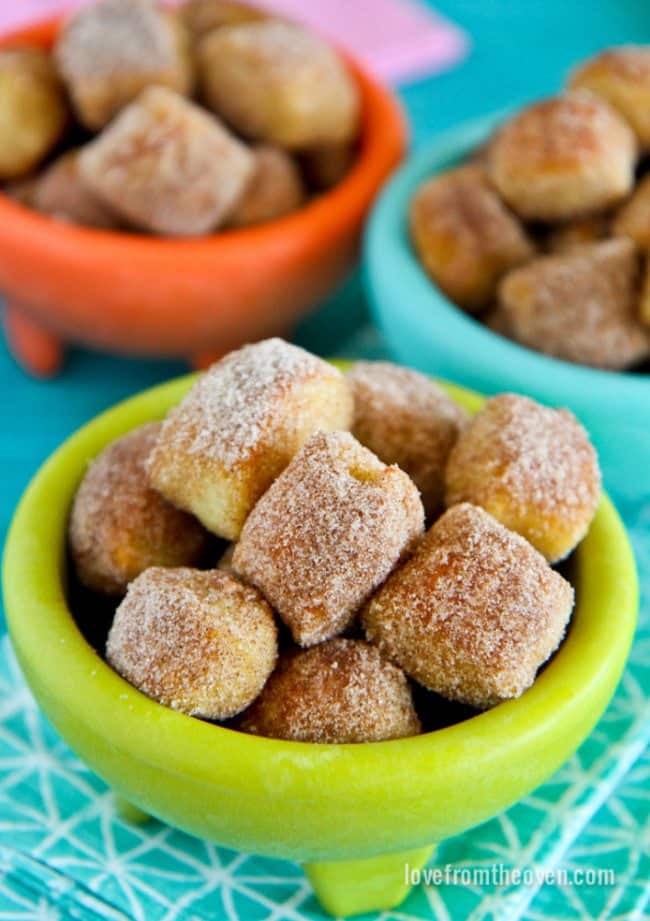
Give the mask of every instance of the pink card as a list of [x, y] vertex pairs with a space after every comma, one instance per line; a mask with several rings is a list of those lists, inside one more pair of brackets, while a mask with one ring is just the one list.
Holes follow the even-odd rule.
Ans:
[[[460, 29], [417, 0], [318, 0], [308, 3], [303, 0], [259, 0], [261, 5], [305, 22], [356, 54], [378, 75], [393, 81], [404, 81], [439, 71], [461, 59], [467, 50], [467, 39]], [[88, 0], [21, 0], [20, 4], [0, 2], [0, 31], [55, 12], [86, 4]]]

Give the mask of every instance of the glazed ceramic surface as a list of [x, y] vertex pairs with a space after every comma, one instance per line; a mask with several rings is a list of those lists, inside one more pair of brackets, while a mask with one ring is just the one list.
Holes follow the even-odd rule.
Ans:
[[[65, 532], [71, 500], [89, 461], [113, 440], [137, 425], [160, 418], [182, 397], [193, 381], [190, 376], [150, 390], [103, 414], [70, 438], [36, 475], [16, 513], [5, 551], [3, 581], [9, 631], [21, 666], [41, 708], [71, 747], [121, 796], [144, 811], [200, 837], [249, 852], [286, 857], [308, 864], [309, 875], [323, 903], [335, 913], [394, 905], [409, 888], [384, 879], [395, 868], [385, 855], [408, 851], [411, 865], [425, 862], [431, 844], [492, 817], [541, 783], [580, 745], [608, 703], [623, 669], [634, 629], [638, 601], [635, 566], [626, 533], [611, 502], [604, 496], [591, 530], [575, 555], [572, 578], [577, 590], [577, 604], [567, 638], [554, 659], [522, 697], [456, 725], [413, 738], [373, 744], [329, 746], [287, 742], [250, 736], [184, 716], [145, 697], [118, 676], [83, 639], [67, 607], [65, 579]], [[451, 394], [471, 410], [481, 405], [478, 396], [452, 387]]]
[[[363, 114], [359, 155], [351, 170], [339, 184], [290, 216], [258, 226], [194, 239], [166, 239], [143, 235], [102, 231], [72, 225], [41, 215], [0, 194], [0, 291], [5, 299], [4, 328], [13, 353], [29, 370], [44, 376], [59, 369], [64, 342], [74, 342], [109, 351], [187, 357], [200, 367], [242, 342], [286, 333], [308, 309], [314, 307], [345, 277], [357, 258], [361, 225], [378, 189], [403, 154], [406, 142], [406, 125], [395, 97], [346, 55], [347, 64], [361, 91]], [[51, 20], [1, 38], [0, 48], [14, 43], [51, 46], [58, 29], [58, 20]]]
[[414, 254], [408, 235], [409, 204], [415, 191], [424, 180], [459, 163], [488, 138], [494, 127], [506, 117], [501, 113], [462, 126], [438, 138], [417, 153], [397, 173], [382, 194], [373, 211], [367, 231], [365, 249], [365, 276], [375, 318], [400, 362], [455, 381], [489, 394], [506, 391], [523, 392], [550, 404], [570, 407], [589, 429], [599, 451], [607, 485], [628, 496], [650, 495], [650, 375], [608, 372], [570, 364], [528, 349], [496, 334], [451, 303], [426, 274]]

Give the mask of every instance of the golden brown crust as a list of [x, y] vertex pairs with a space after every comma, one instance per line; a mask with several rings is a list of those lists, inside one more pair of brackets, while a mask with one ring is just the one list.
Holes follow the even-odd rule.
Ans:
[[639, 182], [629, 198], [623, 203], [615, 215], [612, 228], [614, 233], [619, 236], [626, 236], [633, 240], [641, 249], [650, 250], [650, 175], [646, 175]]
[[590, 91], [604, 99], [622, 114], [634, 130], [643, 149], [650, 149], [650, 47], [629, 45], [606, 50], [585, 62], [576, 69], [570, 77], [569, 83], [571, 87]]
[[305, 203], [306, 193], [300, 172], [294, 160], [285, 152], [279, 148], [268, 145], [259, 145], [253, 148], [254, 161], [254, 171], [242, 194], [229, 214], [226, 223], [228, 227], [246, 227], [279, 218], [296, 211]]
[[534, 680], [537, 669], [559, 645], [573, 606], [573, 589], [523, 538], [507, 530], [483, 510], [466, 503], [452, 507], [434, 524], [411, 558], [372, 599], [362, 615], [367, 638], [401, 666], [412, 678], [445, 697], [483, 708], [520, 695]]
[[366, 447], [377, 455], [385, 464], [396, 464], [410, 476], [420, 491], [426, 514], [430, 517], [439, 510], [443, 502], [445, 465], [450, 451], [469, 416], [441, 388], [425, 375], [387, 362], [357, 362], [346, 373], [353, 394], [355, 409], [352, 434]]
[[402, 671], [383, 658], [377, 649], [362, 641], [336, 638], [308, 650], [285, 654], [261, 694], [240, 720], [239, 728], [250, 733], [275, 738], [315, 743], [358, 743], [400, 738], [418, 734], [421, 728], [413, 703], [408, 683]]
[[112, 595], [123, 594], [129, 582], [150, 566], [171, 566], [192, 565], [199, 562], [206, 546], [207, 534], [195, 519], [172, 506], [150, 487], [145, 468], [145, 462], [157, 439], [161, 427], [158, 422], [138, 428], [109, 445], [90, 466], [78, 490], [74, 501], [69, 528], [70, 550], [80, 581], [89, 588]]
[[96, 140], [85, 146], [79, 157], [80, 174], [85, 184], [110, 207], [135, 225], [150, 231], [173, 236], [191, 236], [204, 234], [216, 228], [226, 217], [243, 191], [253, 172], [255, 160], [248, 149], [206, 112], [169, 89], [156, 85], [146, 89], [118, 115]]
[[49, 54], [40, 50], [25, 48], [0, 51], [0, 181], [16, 179], [26, 175], [35, 169], [61, 138], [68, 119], [68, 112], [62, 90]]
[[[645, 256], [643, 274], [643, 282], [639, 305], [639, 313], [641, 321], [646, 327], [650, 327], [650, 255]], [[647, 332], [650, 340], [650, 328]]]
[[260, 589], [289, 628], [298, 645], [309, 646], [343, 632], [370, 593], [376, 589], [423, 532], [424, 514], [418, 491], [406, 474], [394, 466], [387, 467], [345, 431], [314, 434], [256, 505], [245, 524], [232, 561], [236, 572]]
[[55, 48], [55, 54], [59, 69], [67, 86], [80, 121], [91, 130], [101, 129], [123, 108], [135, 99], [144, 88], [154, 85], [164, 86], [183, 95], [189, 95], [193, 85], [193, 71], [189, 54], [189, 39], [179, 18], [159, 9], [152, 0], [103, 0], [73, 14], [62, 29]]
[[482, 166], [467, 165], [433, 177], [421, 186], [412, 200], [410, 218], [411, 236], [420, 261], [435, 282], [458, 305], [470, 311], [476, 311], [486, 306], [493, 298], [498, 280], [504, 272], [532, 257], [534, 248], [516, 217], [509, 212], [488, 184]]
[[345, 378], [336, 368], [301, 349], [279, 339], [271, 339], [230, 353], [202, 376], [179, 406], [168, 413], [157, 448], [150, 458], [150, 475], [155, 486], [175, 504], [193, 512], [211, 531], [230, 540], [237, 539], [246, 518], [255, 503], [313, 432], [349, 428], [352, 417], [352, 398]]
[[134, 686], [160, 703], [193, 716], [220, 720], [235, 716], [256, 698], [275, 665], [277, 657], [277, 631], [271, 610], [259, 593], [222, 572], [193, 570], [187, 568], [169, 569], [155, 567], [147, 570], [130, 584], [127, 595], [118, 608], [107, 641], [107, 658], [111, 665]]
[[564, 254], [541, 257], [509, 273], [502, 281], [499, 288], [499, 300], [514, 339], [525, 345], [564, 360], [614, 370], [622, 370], [635, 364], [650, 355], [650, 342], [638, 318], [639, 276], [638, 259], [633, 242], [622, 238], [577, 247]]
[[626, 122], [607, 103], [588, 93], [573, 91], [529, 106], [504, 123], [496, 133], [489, 147], [487, 169], [489, 177], [503, 199], [524, 218], [551, 221], [580, 217], [605, 208], [621, 200], [632, 188], [637, 153], [635, 137]]
[[446, 502], [448, 506], [466, 501], [482, 507], [508, 528], [522, 535], [552, 562], [566, 557], [586, 533], [596, 511], [600, 495], [601, 479], [596, 453], [585, 430], [568, 410], [547, 408], [523, 396], [504, 394], [488, 400], [459, 438], [449, 457], [446, 478]]
[[197, 40], [213, 30], [220, 27], [263, 20], [269, 18], [269, 14], [246, 3], [238, 2], [238, 0], [189, 0], [179, 7], [179, 12], [193, 38]]
[[30, 204], [38, 211], [68, 222], [103, 229], [119, 229], [123, 224], [115, 213], [90, 191], [79, 175], [78, 161], [80, 150], [72, 150], [59, 157], [35, 180]]
[[217, 29], [208, 34], [198, 45], [199, 71], [203, 94], [208, 105], [244, 136], [293, 150], [309, 149], [319, 145], [345, 143], [355, 138], [359, 130], [360, 100], [357, 85], [334, 50], [314, 34], [295, 24], [267, 20]]

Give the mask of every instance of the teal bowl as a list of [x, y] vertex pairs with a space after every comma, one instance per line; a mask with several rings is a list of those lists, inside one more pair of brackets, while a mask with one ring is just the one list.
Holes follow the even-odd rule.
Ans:
[[412, 156], [388, 184], [374, 208], [366, 233], [364, 257], [365, 283], [375, 318], [397, 360], [424, 372], [445, 378], [488, 394], [509, 391], [525, 393], [551, 405], [569, 407], [587, 427], [600, 455], [607, 487], [620, 495], [634, 498], [650, 494], [650, 375], [603, 371], [564, 362], [538, 353], [499, 336], [458, 308], [434, 285], [418, 262], [411, 247], [408, 230], [409, 205], [413, 194], [424, 179], [455, 165], [486, 140], [505, 113], [499, 113], [463, 125], [442, 136]]

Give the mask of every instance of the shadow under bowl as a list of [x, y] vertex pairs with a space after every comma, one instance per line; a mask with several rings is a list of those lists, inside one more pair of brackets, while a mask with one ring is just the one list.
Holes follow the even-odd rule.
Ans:
[[[73, 226], [30, 209], [0, 193], [0, 290], [5, 300], [4, 327], [12, 353], [25, 368], [44, 377], [59, 370], [66, 341], [117, 353], [186, 357], [200, 368], [244, 342], [287, 333], [306, 312], [333, 291], [356, 263], [364, 218], [384, 180], [403, 156], [407, 139], [406, 123], [394, 94], [375, 80], [349, 54], [342, 55], [358, 86], [362, 101], [362, 122], [358, 156], [347, 175], [334, 188], [317, 196], [295, 213], [265, 224], [192, 239], [166, 238]], [[51, 19], [1, 37], [0, 48], [25, 44], [47, 48], [53, 44], [62, 20]]]
[[494, 128], [504, 120], [503, 112], [461, 126], [439, 137], [411, 157], [397, 172], [379, 198], [373, 210], [365, 237], [364, 272], [366, 287], [375, 318], [398, 360], [419, 370], [452, 380], [490, 395], [506, 391], [524, 393], [552, 405], [569, 407], [586, 425], [599, 452], [607, 487], [627, 496], [650, 495], [650, 374], [604, 371], [565, 362], [528, 349], [497, 334], [452, 303], [429, 278], [416, 257], [409, 238], [408, 218], [410, 203], [416, 190], [428, 177], [456, 166], [487, 140]]
[[[623, 670], [634, 630], [638, 604], [635, 563], [626, 532], [611, 502], [604, 496], [590, 531], [574, 555], [571, 575], [578, 597], [571, 625], [561, 648], [524, 695], [451, 726], [411, 738], [370, 744], [318, 745], [255, 737], [185, 716], [144, 696], [113, 671], [84, 639], [69, 608], [66, 583], [66, 529], [72, 499], [90, 461], [109, 443], [137, 425], [163, 417], [186, 393], [194, 378], [189, 376], [149, 390], [104, 413], [73, 435], [41, 468], [26, 491], [13, 520], [4, 555], [3, 584], [9, 630], [20, 665], [40, 707], [67, 743], [118, 795], [145, 812], [201, 838], [244, 851], [301, 861], [324, 907], [338, 915], [395, 906], [408, 892], [403, 865], [422, 866], [431, 855], [432, 843], [453, 836], [496, 815], [543, 782], [578, 748], [608, 704]], [[451, 395], [472, 411], [482, 403], [479, 396], [450, 386]]]

